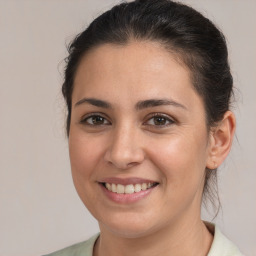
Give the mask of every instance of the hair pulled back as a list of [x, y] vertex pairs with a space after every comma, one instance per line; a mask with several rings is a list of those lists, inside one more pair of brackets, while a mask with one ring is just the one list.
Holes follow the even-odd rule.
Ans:
[[[178, 57], [179, 60], [188, 67], [191, 72], [191, 77], [195, 91], [202, 97], [205, 108], [207, 129], [209, 129], [221, 120], [224, 114], [229, 108], [233, 85], [233, 81], [228, 61], [228, 52], [224, 36], [211, 21], [192, 8], [183, 4], [169, 0], [137, 0], [129, 3], [125, 2], [115, 6], [98, 17], [87, 27], [87, 29], [77, 36], [69, 46], [69, 55], [66, 59], [66, 65], [64, 81], [62, 88], [62, 92], [66, 102], [68, 111], [66, 126], [67, 134], [69, 134], [70, 121], [71, 117], [73, 84], [77, 69], [82, 58], [86, 53], [96, 47], [106, 43], [121, 45], [125, 45], [132, 41], [151, 41], [158, 42], [164, 47]], [[216, 171], [206, 170], [205, 180], [204, 193], [214, 205], [214, 197], [218, 198], [216, 178]]]

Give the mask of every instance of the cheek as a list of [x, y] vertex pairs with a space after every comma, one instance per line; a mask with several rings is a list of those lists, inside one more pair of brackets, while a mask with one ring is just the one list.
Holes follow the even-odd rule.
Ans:
[[79, 179], [82, 180], [87, 180], [93, 178], [93, 170], [95, 169], [96, 165], [100, 163], [100, 161], [102, 154], [102, 145], [104, 145], [100, 139], [101, 143], [96, 143], [100, 140], [96, 138], [92, 140], [79, 131], [71, 131], [69, 138], [69, 150], [72, 173], [74, 178], [82, 177], [86, 177], [86, 179]]
[[158, 167], [162, 174], [166, 183], [170, 184], [173, 189], [174, 187], [176, 191], [184, 188], [185, 190], [191, 187], [198, 186], [199, 183], [201, 183], [205, 168], [206, 154], [206, 140], [200, 136], [195, 136], [187, 134], [175, 134], [171, 138], [164, 140], [158, 140], [158, 142], [153, 144], [157, 146], [152, 147], [150, 153], [152, 161]]
[[84, 204], [89, 210], [94, 209], [93, 206], [97, 200], [97, 193], [95, 193], [95, 189], [97, 185], [96, 180], [96, 175], [95, 170], [100, 168], [97, 166], [101, 163], [102, 151], [102, 142], [99, 146], [99, 139], [94, 139], [92, 140], [85, 136], [85, 135], [82, 131], [76, 130], [75, 128], [70, 131], [69, 140], [69, 150], [71, 167], [73, 182], [77, 192], [80, 198]]

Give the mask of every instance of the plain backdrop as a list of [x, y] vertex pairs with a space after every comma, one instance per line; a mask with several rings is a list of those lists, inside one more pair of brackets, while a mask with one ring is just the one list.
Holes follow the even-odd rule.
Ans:
[[[98, 231], [97, 222], [93, 219], [80, 201], [73, 186], [70, 170], [67, 141], [64, 128], [65, 108], [60, 91], [62, 80], [63, 60], [67, 55], [66, 46], [75, 35], [87, 26], [90, 21], [118, 1], [104, 0], [0, 0], [0, 256], [19, 256], [42, 255], [86, 239]], [[225, 163], [219, 171], [219, 181], [222, 210], [215, 220], [226, 235], [237, 244], [247, 256], [256, 256], [256, 98], [256, 0], [186, 0], [185, 2], [199, 10], [217, 24], [224, 32], [227, 38], [230, 55], [230, 61], [236, 88], [236, 102], [234, 106], [238, 125], [233, 150]], [[203, 211], [204, 218], [211, 221], [211, 215]]]

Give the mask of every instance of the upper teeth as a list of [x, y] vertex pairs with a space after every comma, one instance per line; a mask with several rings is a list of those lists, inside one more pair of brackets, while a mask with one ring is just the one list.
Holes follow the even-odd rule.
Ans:
[[140, 192], [141, 190], [145, 190], [152, 187], [155, 184], [151, 183], [133, 184], [126, 185], [118, 184], [114, 184], [106, 183], [105, 185], [108, 190], [116, 193], [123, 194], [129, 194], [137, 192]]

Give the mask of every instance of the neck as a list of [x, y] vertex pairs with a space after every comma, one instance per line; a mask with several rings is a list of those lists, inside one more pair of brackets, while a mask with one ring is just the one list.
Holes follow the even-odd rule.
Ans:
[[97, 242], [94, 249], [94, 256], [99, 256], [108, 255], [115, 256], [119, 255], [126, 256], [130, 255], [143, 256], [145, 255], [156, 256], [160, 255], [165, 256], [169, 255], [176, 256], [186, 255], [191, 256], [206, 256], [212, 243], [213, 237], [199, 217], [190, 221], [179, 221], [171, 225], [166, 225], [165, 228], [142, 237], [134, 238], [130, 238], [122, 237], [106, 229], [100, 225], [101, 233], [100, 237]]

